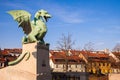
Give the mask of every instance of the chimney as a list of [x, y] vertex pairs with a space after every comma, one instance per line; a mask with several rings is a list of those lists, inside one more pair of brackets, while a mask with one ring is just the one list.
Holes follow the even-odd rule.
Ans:
[[106, 53], [109, 53], [109, 49], [105, 48], [107, 49], [104, 49], [105, 54]]

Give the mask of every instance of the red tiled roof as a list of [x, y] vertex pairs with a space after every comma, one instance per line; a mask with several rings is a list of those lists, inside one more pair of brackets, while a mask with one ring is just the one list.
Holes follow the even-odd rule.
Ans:
[[22, 49], [18, 49], [14, 48], [16, 49], [7, 49], [1, 50], [1, 53], [5, 55], [9, 54], [10, 53], [22, 53]]
[[6, 55], [7, 54], [10, 52], [3, 50], [2, 49], [1, 53]]
[[51, 51], [52, 57], [50, 58], [59, 59], [65, 59], [77, 61], [82, 60], [79, 56], [79, 54], [83, 54], [83, 55], [88, 61], [97, 62], [105, 62], [109, 60], [109, 54], [107, 54], [103, 52], [98, 52], [100, 53], [96, 52], [84, 51], [71, 50], [67, 52], [70, 52], [71, 55], [70, 56], [66, 56], [65, 52], [61, 51]]
[[[72, 61], [69, 63], [75, 63], [73, 62], [79, 63], [80, 61], [84, 61], [77, 55], [69, 55], [68, 57], [64, 51], [50, 51], [50, 55], [51, 53], [52, 55], [50, 58], [54, 61], [52, 62], [56, 63], [55, 60], [59, 61], [57, 60], [62, 61], [63, 61], [64, 64], [66, 59], [69, 61]], [[71, 51], [72, 54], [76, 54], [75, 53], [75, 51]], [[74, 53], [72, 53], [72, 52], [73, 52]]]
[[79, 55], [81, 51], [79, 50], [70, 50], [70, 52], [74, 55]]
[[120, 60], [120, 52], [112, 52], [116, 57]]
[[5, 62], [5, 59], [4, 58], [0, 58], [0, 62]]
[[81, 51], [82, 54], [87, 57], [93, 57], [104, 58], [108, 58], [110, 56], [108, 54], [104, 53], [100, 52], [102, 53], [93, 52], [85, 51]]

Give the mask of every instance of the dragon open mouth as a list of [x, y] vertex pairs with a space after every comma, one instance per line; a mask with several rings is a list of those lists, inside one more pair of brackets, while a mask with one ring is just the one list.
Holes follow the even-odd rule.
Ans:
[[45, 21], [47, 22], [48, 20], [46, 16], [44, 16]]
[[44, 16], [45, 23], [46, 22], [47, 22], [50, 17], [48, 17]]

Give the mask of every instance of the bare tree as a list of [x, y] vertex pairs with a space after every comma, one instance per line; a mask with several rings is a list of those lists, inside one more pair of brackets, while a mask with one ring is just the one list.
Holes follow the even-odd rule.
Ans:
[[113, 49], [112, 51], [116, 52], [120, 52], [120, 43], [117, 43]]
[[68, 59], [67, 58], [69, 55], [68, 51], [71, 49], [73, 49], [73, 45], [76, 43], [72, 40], [72, 35], [70, 34], [69, 33], [66, 37], [63, 33], [61, 37], [59, 40], [58, 42], [57, 40], [57, 47], [55, 47], [59, 50], [60, 50], [64, 51], [66, 55], [65, 62], [66, 63], [65, 66], [66, 66], [65, 69], [66, 73], [68, 70]]
[[60, 38], [58, 42], [57, 40], [57, 47], [55, 47], [59, 50], [63, 50], [66, 51], [72, 49], [73, 49], [73, 46], [75, 43], [76, 42], [72, 40], [72, 36], [73, 35], [69, 34], [67, 36], [63, 34], [62, 34], [61, 38]]
[[94, 43], [90, 42], [86, 43], [84, 46], [84, 50], [91, 51], [95, 50], [94, 49]]

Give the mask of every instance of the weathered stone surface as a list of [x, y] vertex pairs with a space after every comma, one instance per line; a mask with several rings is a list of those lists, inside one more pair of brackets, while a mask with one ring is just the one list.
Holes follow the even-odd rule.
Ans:
[[23, 47], [23, 53], [30, 52], [30, 57], [26, 62], [26, 59], [28, 55], [26, 55], [24, 59], [19, 63], [13, 66], [5, 67], [7, 68], [0, 69], [0, 76], [1, 80], [51, 80], [51, 75], [49, 63], [49, 47], [44, 45], [41, 45], [37, 43], [30, 43], [28, 44], [24, 44]]
[[113, 73], [112, 75], [112, 73], [108, 75], [109, 79], [110, 80], [120, 80], [120, 74]]

